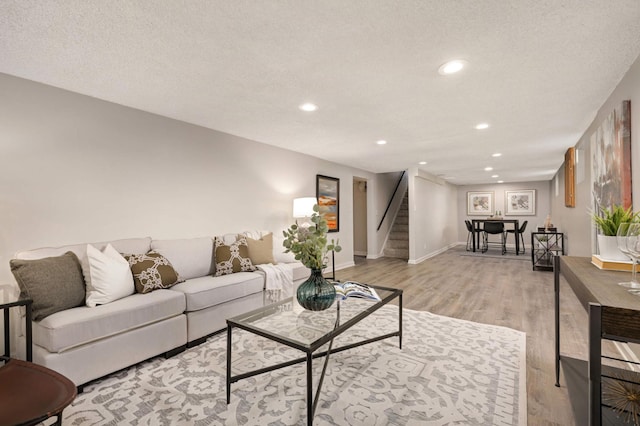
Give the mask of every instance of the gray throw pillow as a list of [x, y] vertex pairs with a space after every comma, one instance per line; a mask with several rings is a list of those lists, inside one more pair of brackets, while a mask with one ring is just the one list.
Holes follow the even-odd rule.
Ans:
[[63, 255], [33, 260], [27, 260], [11, 259], [10, 264], [11, 270], [22, 292], [32, 299], [33, 320], [37, 321], [59, 311], [84, 305], [85, 301], [85, 285], [80, 263], [76, 255], [72, 252], [68, 252]]

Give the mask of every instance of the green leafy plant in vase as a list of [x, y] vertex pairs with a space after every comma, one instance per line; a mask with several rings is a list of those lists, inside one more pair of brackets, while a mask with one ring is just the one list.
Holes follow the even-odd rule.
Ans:
[[290, 252], [295, 255], [295, 259], [301, 262], [312, 271], [310, 277], [299, 286], [296, 292], [297, 299], [301, 306], [309, 310], [317, 311], [327, 309], [335, 302], [335, 287], [322, 276], [322, 271], [327, 265], [329, 251], [341, 252], [341, 248], [337, 241], [333, 239], [329, 241], [327, 237], [328, 227], [326, 220], [319, 213], [319, 208], [317, 204], [313, 207], [314, 212], [311, 217], [311, 225], [304, 224], [300, 225], [296, 222], [283, 232], [285, 238], [283, 244], [286, 253]]
[[627, 261], [630, 259], [618, 249], [616, 238], [619, 226], [624, 223], [638, 222], [640, 213], [634, 213], [631, 207], [626, 209], [621, 205], [614, 205], [610, 208], [599, 207], [598, 212], [591, 214], [593, 220], [599, 231], [597, 237], [598, 247], [600, 256], [607, 260], [620, 261]]

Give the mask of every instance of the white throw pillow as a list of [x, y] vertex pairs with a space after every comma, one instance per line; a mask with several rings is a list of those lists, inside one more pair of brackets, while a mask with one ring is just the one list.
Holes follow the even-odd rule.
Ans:
[[284, 240], [284, 236], [281, 230], [281, 232], [273, 234], [273, 252], [274, 260], [278, 263], [290, 263], [297, 262], [294, 254], [290, 252], [286, 254], [284, 251], [286, 250], [283, 245]]
[[130, 295], [135, 292], [135, 288], [133, 278], [129, 264], [125, 258], [109, 244], [105, 248], [102, 252], [96, 248], [89, 244], [87, 246], [86, 255], [83, 260], [83, 273], [85, 277], [86, 289], [86, 305], [89, 307], [108, 303]]

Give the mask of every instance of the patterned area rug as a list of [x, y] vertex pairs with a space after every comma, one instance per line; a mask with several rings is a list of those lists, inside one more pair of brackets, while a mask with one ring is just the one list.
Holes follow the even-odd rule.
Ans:
[[[323, 425], [526, 425], [526, 337], [524, 333], [507, 328], [476, 323], [405, 309], [403, 325], [403, 349], [399, 350], [397, 337], [331, 355], [314, 423]], [[205, 343], [169, 359], [155, 358], [90, 384], [64, 412], [64, 425], [306, 425], [306, 376], [303, 363], [232, 383], [231, 404], [227, 405], [225, 396], [226, 364], [226, 332], [211, 338]], [[233, 369], [236, 374], [301, 356], [301, 352], [236, 329], [234, 333]], [[397, 327], [397, 306], [386, 306], [341, 336], [334, 347], [366, 337], [394, 331]], [[323, 362], [319, 359], [314, 361], [315, 384], [320, 374]]]

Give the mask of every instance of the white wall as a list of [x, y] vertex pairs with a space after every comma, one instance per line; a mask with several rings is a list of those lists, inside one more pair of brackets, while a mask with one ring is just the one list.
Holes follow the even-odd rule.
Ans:
[[456, 220], [458, 208], [457, 193], [456, 187], [440, 179], [421, 171], [413, 167], [409, 172], [409, 263], [418, 263], [443, 251], [456, 244], [459, 231], [459, 226]]
[[[467, 238], [467, 230], [464, 224], [464, 220], [479, 219], [487, 218], [484, 216], [471, 216], [467, 215], [467, 193], [471, 191], [480, 191], [484, 192], [489, 191], [494, 193], [494, 210], [500, 210], [505, 218], [514, 219], [518, 219], [521, 225], [526, 219], [528, 223], [524, 236], [525, 246], [530, 247], [530, 232], [538, 226], [543, 226], [547, 215], [551, 214], [551, 219], [553, 224], [559, 227], [559, 231], [564, 232], [564, 229], [557, 223], [556, 219], [552, 213], [551, 204], [551, 181], [534, 181], [532, 182], [506, 183], [500, 184], [467, 185], [458, 187], [457, 197], [459, 206], [458, 214], [459, 232], [457, 237], [459, 242], [466, 242]], [[535, 215], [527, 216], [505, 216], [506, 206], [505, 191], [524, 190], [529, 190], [531, 189], [536, 190], [536, 206]], [[513, 245], [515, 241], [512, 239], [506, 242], [509, 245]]]
[[[353, 263], [353, 188], [351, 184], [355, 175], [369, 180], [369, 194], [375, 194], [377, 182], [373, 174], [282, 149], [14, 77], [0, 74], [0, 253], [0, 283], [13, 281], [9, 269], [9, 260], [15, 252], [39, 247], [145, 236], [157, 238], [180, 238], [217, 235], [253, 229], [266, 229], [280, 232], [291, 223], [292, 198], [315, 195], [315, 174], [321, 174], [341, 179], [340, 232], [329, 235], [339, 239], [344, 251], [335, 256], [338, 268]], [[368, 238], [373, 250], [380, 251], [375, 238]], [[375, 208], [369, 208], [370, 214], [376, 215]], [[371, 215], [370, 226], [377, 220]]]
[[[632, 177], [632, 194], [634, 211], [640, 210], [640, 144], [639, 140], [640, 128], [640, 56], [630, 68], [617, 86], [595, 115], [595, 117], [587, 129], [577, 142], [576, 147], [581, 163], [576, 164], [576, 208], [564, 207], [564, 167], [561, 167], [556, 176], [560, 185], [559, 197], [553, 197], [552, 208], [554, 218], [570, 237], [567, 245], [568, 253], [573, 256], [590, 256], [594, 252], [592, 248], [592, 225], [590, 215], [592, 202], [591, 187], [591, 159], [590, 140], [591, 136], [613, 109], [624, 100], [631, 100], [631, 137]], [[579, 176], [579, 168], [582, 169], [583, 176]]]

